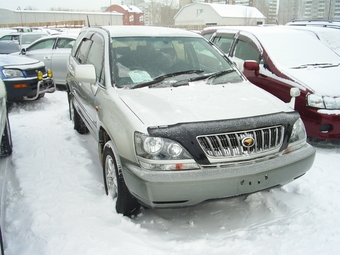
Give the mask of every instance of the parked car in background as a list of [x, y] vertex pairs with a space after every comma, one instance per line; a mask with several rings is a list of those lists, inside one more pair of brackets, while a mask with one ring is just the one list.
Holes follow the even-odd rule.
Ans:
[[7, 93], [7, 100], [11, 102], [26, 100], [35, 100], [42, 97], [47, 93], [52, 93], [56, 90], [56, 86], [52, 77], [53, 76], [52, 71], [46, 69], [44, 63], [38, 60], [33, 59], [29, 58], [24, 58], [19, 56], [5, 55], [0, 55], [0, 70], [1, 78], [6, 85]]
[[275, 27], [232, 27], [215, 30], [211, 39], [222, 51], [226, 53], [252, 83], [266, 90], [286, 102], [290, 102], [290, 88], [299, 88], [302, 94], [296, 98], [295, 109], [299, 112], [305, 124], [308, 136], [320, 139], [340, 139], [340, 89], [339, 85], [340, 57], [332, 50], [317, 39], [315, 35], [307, 31], [300, 31], [285, 27], [273, 26]]
[[143, 30], [138, 26], [108, 26], [106, 27], [90, 27], [81, 31], [72, 50], [68, 65], [67, 85], [70, 114], [76, 130], [82, 134], [91, 132], [98, 145], [103, 171], [105, 191], [115, 199], [117, 213], [128, 215], [136, 213], [141, 205], [153, 208], [185, 207], [198, 204], [204, 201], [251, 193], [283, 185], [305, 174], [313, 164], [315, 149], [307, 143], [305, 129], [298, 113], [289, 106], [267, 92], [249, 83], [228, 58], [198, 34], [180, 29], [173, 29], [161, 27], [149, 27]]
[[291, 26], [301, 26], [318, 27], [324, 27], [335, 28], [340, 29], [340, 22], [336, 21], [320, 20], [294, 20], [292, 21], [287, 23], [286, 25]]
[[0, 41], [11, 41], [16, 42], [19, 46], [19, 37], [21, 33], [14, 32], [10, 32], [6, 34], [5, 34], [0, 37]]
[[47, 69], [51, 69], [53, 71], [53, 75], [56, 85], [66, 85], [67, 61], [74, 43], [77, 37], [77, 34], [59, 34], [57, 35], [53, 35], [39, 39], [25, 48], [22, 48], [20, 52], [14, 53], [16, 55], [20, 55], [36, 59], [44, 62]]
[[337, 53], [340, 57], [340, 29], [336, 29], [328, 27], [310, 26], [288, 26], [289, 28], [302, 30], [311, 32], [314, 35], [322, 42], [327, 46]]
[[29, 33], [24, 33], [20, 34], [19, 40], [19, 44], [21, 49], [26, 47], [40, 38], [49, 36], [49, 34], [45, 32], [31, 32]]
[[18, 52], [20, 49], [18, 43], [11, 41], [0, 41], [0, 54], [10, 54], [16, 52]]
[[2, 157], [9, 156], [12, 152], [12, 141], [11, 134], [10, 125], [8, 117], [7, 104], [7, 95], [6, 88], [4, 83], [1, 78], [0, 81], [0, 157]]
[[13, 41], [19, 44], [20, 49], [25, 47], [40, 38], [48, 36], [49, 34], [45, 32], [41, 33], [35, 32], [27, 32], [25, 33], [12, 33], [5, 35], [3, 35], [0, 39], [0, 41]]
[[26, 32], [31, 32], [33, 31], [31, 27], [21, 26], [18, 26], [10, 28], [15, 30], [16, 30], [16, 31], [21, 33]]

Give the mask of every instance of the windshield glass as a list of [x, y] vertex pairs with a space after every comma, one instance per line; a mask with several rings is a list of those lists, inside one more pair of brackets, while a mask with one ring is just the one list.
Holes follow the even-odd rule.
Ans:
[[[120, 88], [137, 88], [147, 86], [152, 87], [189, 85], [190, 81], [209, 78], [209, 76], [221, 71], [230, 70], [235, 70], [228, 61], [206, 41], [202, 38], [162, 37], [135, 37], [133, 38], [112, 38], [113, 56], [112, 72], [114, 75], [115, 85]], [[221, 75], [216, 76], [216, 79], [209, 79], [217, 82], [211, 81], [208, 84], [215, 84], [239, 82], [243, 79], [236, 70], [235, 72], [226, 72]]]
[[275, 60], [275, 64], [283, 68], [297, 68], [301, 66], [322, 64], [326, 63], [338, 65], [339, 64], [340, 58], [336, 54], [313, 35], [307, 32], [293, 31], [292, 32], [280, 33], [274, 33], [258, 35], [262, 45], [263, 45], [271, 59]]

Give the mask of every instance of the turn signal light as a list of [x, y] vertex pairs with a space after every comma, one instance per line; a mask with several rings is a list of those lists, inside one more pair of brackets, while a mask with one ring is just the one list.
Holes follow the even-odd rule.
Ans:
[[16, 84], [12, 86], [15, 88], [16, 89], [27, 88], [27, 84]]

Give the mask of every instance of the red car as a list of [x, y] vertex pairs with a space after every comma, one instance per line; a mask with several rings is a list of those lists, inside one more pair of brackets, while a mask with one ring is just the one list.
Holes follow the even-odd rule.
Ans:
[[252, 83], [262, 88], [286, 102], [290, 102], [290, 88], [295, 87], [300, 89], [300, 96], [296, 98], [295, 108], [300, 114], [304, 122], [308, 136], [320, 139], [340, 139], [340, 86], [339, 82], [340, 66], [340, 57], [308, 31], [300, 31], [278, 26], [271, 27], [235, 27], [207, 28], [201, 32], [204, 37], [208, 38], [224, 52], [238, 67], [248, 79]]

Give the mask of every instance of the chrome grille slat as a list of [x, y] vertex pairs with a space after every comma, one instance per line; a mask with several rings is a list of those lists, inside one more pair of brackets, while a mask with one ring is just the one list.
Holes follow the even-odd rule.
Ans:
[[[269, 153], [278, 151], [281, 146], [283, 140], [284, 128], [283, 126], [275, 126], [273, 127], [269, 127], [242, 131], [208, 135], [198, 136], [197, 140], [207, 157], [212, 158], [229, 158], [234, 159], [239, 157], [250, 156], [254, 157]], [[247, 140], [252, 142], [252, 146], [246, 146], [243, 140]]]

